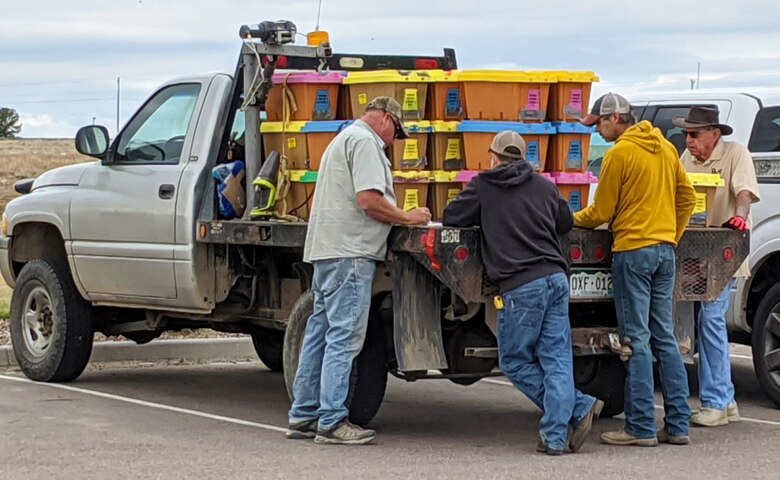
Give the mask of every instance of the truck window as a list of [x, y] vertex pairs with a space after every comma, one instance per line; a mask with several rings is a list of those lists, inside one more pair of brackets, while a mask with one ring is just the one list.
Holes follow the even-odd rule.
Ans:
[[754, 128], [747, 148], [753, 153], [768, 152], [780, 152], [780, 107], [764, 108], [757, 115]]
[[[682, 154], [686, 148], [684, 135], [682, 129], [673, 125], [672, 120], [676, 117], [685, 117], [690, 109], [690, 105], [681, 106], [659, 106], [654, 117], [650, 119], [652, 124], [656, 127], [660, 129], [664, 136], [676, 147], [678, 154]], [[717, 105], [700, 105], [707, 107], [717, 108]]]
[[160, 91], [149, 100], [135, 116], [121, 133], [114, 161], [116, 163], [178, 163], [181, 155], [184, 141], [194, 110], [195, 105], [201, 88], [199, 84], [183, 84], [168, 87]]

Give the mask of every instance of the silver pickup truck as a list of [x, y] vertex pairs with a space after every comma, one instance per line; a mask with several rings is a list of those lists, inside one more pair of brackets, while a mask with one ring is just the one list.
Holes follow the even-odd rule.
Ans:
[[[94, 332], [124, 336], [139, 343], [149, 342], [166, 330], [203, 327], [251, 334], [260, 359], [273, 370], [283, 370], [289, 387], [296, 370], [303, 333], [312, 307], [311, 266], [301, 260], [306, 223], [218, 219], [212, 168], [234, 157], [232, 132], [245, 132], [244, 158], [250, 180], [263, 162], [258, 123], [268, 85], [256, 88], [258, 78], [269, 79], [283, 57], [286, 69], [413, 69], [418, 65], [457, 69], [454, 52], [447, 49], [442, 57], [335, 55], [329, 48], [299, 47], [246, 38], [249, 28], [241, 30], [244, 42], [235, 75], [217, 74], [176, 79], [163, 85], [141, 106], [110, 144], [105, 127], [85, 126], [76, 136], [76, 149], [99, 160], [54, 170], [16, 186], [24, 195], [9, 203], [3, 217], [3, 234], [0, 240], [0, 273], [14, 289], [10, 321], [14, 353], [25, 375], [40, 381], [68, 381], [80, 375], [89, 359]], [[438, 377], [466, 385], [498, 373], [492, 285], [485, 280], [479, 249], [480, 229], [450, 229], [432, 225], [424, 228], [395, 228], [391, 234], [389, 260], [378, 268], [366, 342], [353, 370], [350, 410], [354, 423], [365, 424], [375, 415], [383, 399], [388, 373], [408, 381]], [[575, 229], [563, 242], [572, 264], [572, 329], [577, 385], [607, 401], [606, 416], [622, 412], [625, 371], [619, 357], [630, 353], [617, 334], [610, 284], [610, 232]], [[678, 252], [680, 272], [676, 292], [680, 350], [690, 357], [693, 351], [693, 301], [714, 298], [748, 254], [748, 235], [729, 230], [696, 228], [686, 232]]]

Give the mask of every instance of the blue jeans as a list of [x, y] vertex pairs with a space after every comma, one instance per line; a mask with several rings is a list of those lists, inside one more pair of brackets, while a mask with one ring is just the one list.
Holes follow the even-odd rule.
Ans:
[[637, 438], [656, 438], [654, 403], [653, 356], [657, 359], [664, 402], [666, 432], [672, 435], [688, 435], [690, 412], [688, 401], [689, 392], [686, 373], [674, 332], [673, 305], [673, 295], [675, 279], [675, 249], [666, 244], [652, 246], [628, 252], [618, 252], [613, 255], [613, 276], [614, 296], [620, 336], [630, 338], [632, 353], [627, 363], [627, 374], [625, 390], [625, 400], [626, 432]]
[[568, 425], [575, 425], [585, 417], [592, 408], [596, 399], [575, 389], [573, 377], [573, 364], [570, 325], [568, 315], [569, 285], [565, 274], [559, 273], [537, 279], [503, 294], [504, 307], [498, 314], [498, 338], [500, 367], [516, 388], [522, 391], [543, 413], [539, 427], [542, 439], [549, 449], [563, 450], [567, 443]]
[[731, 379], [731, 366], [729, 354], [729, 347], [725, 316], [729, 305], [731, 289], [733, 285], [733, 279], [716, 300], [709, 302], [701, 302], [698, 318], [699, 373], [700, 397], [703, 407], [725, 410], [734, 400], [734, 386]]
[[315, 261], [312, 288], [314, 296], [313, 314], [308, 321], [293, 388], [294, 401], [289, 414], [290, 423], [319, 418], [318, 429], [324, 431], [331, 430], [348, 416], [347, 400], [349, 392], [353, 361], [363, 347], [368, 321], [373, 280], [376, 269], [375, 261], [362, 258], [343, 258], [330, 260]]

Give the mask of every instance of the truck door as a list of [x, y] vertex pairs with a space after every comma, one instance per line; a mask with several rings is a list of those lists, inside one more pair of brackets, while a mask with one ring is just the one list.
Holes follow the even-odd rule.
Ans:
[[198, 83], [166, 85], [150, 98], [113, 142], [106, 161], [96, 163], [85, 172], [71, 205], [72, 252], [76, 274], [91, 300], [109, 300], [114, 296], [145, 298], [177, 298], [174, 270], [174, 255], [177, 191], [182, 173], [188, 162], [192, 131], [195, 127], [194, 115], [202, 86]]

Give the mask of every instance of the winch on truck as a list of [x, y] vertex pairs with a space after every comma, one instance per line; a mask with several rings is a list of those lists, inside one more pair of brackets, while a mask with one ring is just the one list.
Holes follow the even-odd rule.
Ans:
[[[474, 121], [462, 109], [477, 108], [461, 84], [482, 81], [474, 72], [458, 72], [454, 50], [444, 49], [444, 56], [391, 56], [333, 53], [328, 43], [305, 46], [290, 45], [296, 29], [287, 21], [241, 27], [242, 49], [234, 75], [216, 74], [177, 79], [160, 86], [110, 143], [105, 126], [85, 126], [76, 136], [77, 150], [100, 160], [50, 171], [18, 188], [29, 193], [8, 203], [0, 247], [0, 271], [14, 290], [11, 312], [12, 342], [18, 363], [28, 377], [43, 381], [67, 381], [78, 377], [89, 360], [94, 332], [124, 336], [144, 344], [167, 330], [203, 327], [250, 334], [261, 359], [273, 370], [282, 370], [290, 392], [306, 324], [312, 309], [311, 266], [301, 261], [307, 223], [249, 219], [252, 209], [269, 206], [255, 202], [253, 183], [268, 158], [279, 154], [288, 182], [295, 167], [288, 137], [276, 153], [263, 148], [264, 115], [269, 116], [268, 96], [283, 90], [273, 88], [275, 70], [327, 74], [340, 71], [365, 85], [387, 84], [387, 77], [400, 79], [397, 95], [417, 123], [412, 125], [421, 136], [435, 130], [425, 120], [424, 96], [432, 98], [447, 115], [467, 118], [459, 125], [439, 125], [444, 133], [478, 136], [494, 127], [486, 119], [510, 101], [500, 96], [502, 106], [486, 105]], [[395, 227], [390, 235], [388, 260], [377, 268], [367, 338], [353, 370], [350, 412], [352, 422], [366, 425], [379, 410], [389, 373], [404, 380], [447, 379], [464, 386], [498, 373], [495, 331], [494, 286], [486, 281], [480, 255], [480, 231], [476, 228], [455, 229], [433, 224], [422, 228]], [[610, 286], [611, 236], [607, 230], [575, 230], [562, 241], [571, 261], [571, 315], [576, 384], [606, 402], [605, 416], [622, 412], [625, 372], [620, 357], [631, 354], [618, 336]], [[678, 273], [675, 292], [677, 333], [681, 351], [691, 359], [694, 339], [692, 301], [716, 298], [748, 253], [748, 234], [718, 228], [690, 228], [678, 248]], [[537, 89], [495, 73], [490, 79], [493, 93], [514, 88], [525, 99], [510, 120], [535, 143], [540, 167], [552, 127], [545, 121], [545, 101], [564, 114], [588, 102], [574, 89], [559, 106], [550, 97], [551, 75], [533, 77]], [[424, 202], [424, 185], [441, 176], [449, 185], [464, 181], [455, 173], [441, 174], [421, 164], [422, 136], [414, 146], [391, 154], [410, 168], [399, 175], [404, 201]], [[214, 169], [241, 158], [247, 170], [230, 188], [248, 192], [243, 218], [221, 219]], [[563, 147], [569, 154], [561, 168], [587, 166], [585, 133], [568, 124], [559, 126], [569, 143]], [[359, 94], [340, 104], [315, 95], [314, 106], [357, 114], [365, 99]], [[583, 203], [581, 187], [568, 188], [570, 204]], [[442, 164], [458, 162], [444, 141]], [[466, 152], [459, 170], [481, 160]], [[315, 182], [301, 187], [304, 202]], [[282, 122], [290, 122], [291, 110], [282, 108]]]

